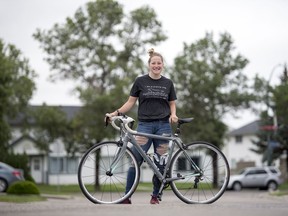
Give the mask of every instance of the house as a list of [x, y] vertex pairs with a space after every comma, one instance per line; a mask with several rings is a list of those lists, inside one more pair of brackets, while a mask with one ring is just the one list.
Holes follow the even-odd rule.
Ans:
[[[25, 116], [21, 114], [14, 119], [9, 120], [10, 125], [12, 129], [12, 139], [10, 143], [10, 151], [12, 151], [16, 154], [21, 154], [26, 153], [29, 159], [30, 172], [36, 183], [53, 184], [77, 184], [77, 174], [78, 164], [80, 159], [81, 153], [72, 158], [67, 156], [63, 143], [62, 144], [60, 140], [50, 144], [49, 149], [49, 153], [44, 152], [37, 148], [36, 141], [33, 137], [33, 133], [23, 134], [22, 129], [23, 121]], [[67, 119], [71, 119], [82, 108], [78, 106], [60, 106], [61, 110], [66, 113]], [[28, 124], [36, 127], [34, 119], [28, 119]], [[39, 106], [31, 106], [32, 111], [40, 107]]]
[[[263, 162], [262, 161], [262, 155], [258, 154], [250, 150], [255, 148], [256, 146], [252, 143], [259, 140], [257, 134], [259, 131], [260, 120], [256, 120], [252, 122], [237, 129], [231, 131], [227, 134], [224, 147], [222, 150], [226, 157], [230, 165], [231, 173], [237, 172], [245, 167], [252, 166], [264, 166], [268, 164]], [[273, 164], [281, 170], [282, 174], [286, 176], [286, 165], [284, 155], [283, 157], [275, 161]]]
[[238, 170], [245, 166], [259, 166], [263, 163], [261, 162], [262, 156], [250, 150], [251, 148], [255, 148], [252, 142], [253, 140], [256, 141], [258, 139], [256, 135], [259, 130], [259, 120], [257, 120], [252, 122], [237, 129], [231, 131], [227, 134], [223, 151], [227, 158], [230, 165], [231, 170]]
[[[12, 151], [16, 154], [21, 154], [26, 153], [29, 159], [30, 172], [36, 183], [51, 184], [51, 185], [60, 184], [78, 184], [77, 173], [78, 169], [78, 165], [81, 159], [82, 153], [78, 153], [72, 158], [67, 156], [67, 153], [62, 142], [58, 140], [50, 144], [49, 149], [49, 153], [42, 151], [37, 148], [36, 141], [33, 137], [33, 133], [25, 134], [22, 133], [23, 122], [24, 116], [21, 114], [14, 119], [9, 120], [10, 125], [12, 129], [12, 139], [10, 143], [10, 151]], [[151, 182], [153, 176], [153, 172], [149, 169], [147, 164], [145, 162], [141, 167], [141, 174], [140, 181], [145, 182]], [[81, 107], [79, 106], [58, 106], [66, 115], [68, 119], [72, 118], [80, 111]], [[28, 119], [29, 124], [36, 127], [34, 119]], [[31, 106], [31, 110], [39, 108], [39, 106]]]

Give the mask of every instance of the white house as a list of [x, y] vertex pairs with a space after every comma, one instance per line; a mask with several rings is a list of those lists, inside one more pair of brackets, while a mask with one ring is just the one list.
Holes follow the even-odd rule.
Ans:
[[[222, 150], [228, 160], [231, 169], [231, 173], [237, 172], [243, 168], [249, 166], [264, 166], [268, 164], [262, 162], [262, 156], [250, 150], [256, 148], [252, 141], [257, 141], [260, 139], [256, 136], [259, 131], [260, 119], [252, 122], [237, 129], [231, 131], [227, 134], [224, 147]], [[286, 155], [283, 155], [283, 157], [275, 161], [273, 165], [277, 166], [281, 171], [283, 176], [286, 176], [287, 171], [285, 159]]]
[[[48, 154], [42, 151], [37, 148], [36, 141], [33, 137], [32, 133], [29, 135], [25, 135], [21, 132], [22, 124], [24, 116], [20, 115], [14, 119], [9, 121], [10, 125], [12, 129], [12, 139], [10, 143], [10, 150], [17, 154], [21, 154], [26, 153], [29, 158], [30, 172], [36, 183], [53, 184], [77, 184], [78, 182], [77, 175], [78, 167], [82, 154], [83, 153], [76, 154], [74, 158], [67, 157], [67, 153], [62, 142], [58, 141], [50, 144]], [[141, 168], [141, 172], [140, 181], [145, 182], [152, 182], [153, 173], [145, 162]], [[61, 110], [65, 112], [68, 119], [73, 117], [81, 108], [80, 106], [60, 106]], [[33, 125], [34, 123], [33, 119], [29, 119], [28, 123]], [[31, 106], [32, 109], [37, 109], [39, 106]]]
[[[23, 135], [22, 130], [21, 131], [24, 117], [23, 115], [18, 115], [15, 119], [9, 120], [10, 125], [12, 129], [12, 139], [10, 143], [10, 150], [17, 154], [22, 154], [24, 153], [28, 155], [29, 159], [30, 172], [36, 183], [55, 184], [73, 184], [77, 183], [77, 171], [79, 160], [81, 155], [79, 154], [72, 158], [67, 156], [63, 143], [59, 141], [50, 144], [48, 154], [42, 151], [37, 148], [36, 141], [33, 137], [32, 133]], [[68, 119], [73, 117], [80, 109], [82, 107], [72, 106], [64, 106], [60, 107], [66, 114]], [[33, 126], [35, 125], [33, 119], [28, 119], [28, 123]], [[32, 109], [37, 109], [39, 106], [31, 106]]]
[[240, 163], [244, 163], [253, 165], [260, 166], [262, 165], [261, 158], [262, 160], [261, 155], [257, 154], [249, 149], [254, 148], [255, 148], [255, 145], [253, 145], [252, 140], [257, 141], [258, 139], [256, 135], [259, 130], [259, 121], [254, 121], [237, 129], [231, 131], [227, 134], [225, 144], [223, 150], [223, 151], [227, 158], [229, 162], [231, 170], [236, 169], [238, 168]]

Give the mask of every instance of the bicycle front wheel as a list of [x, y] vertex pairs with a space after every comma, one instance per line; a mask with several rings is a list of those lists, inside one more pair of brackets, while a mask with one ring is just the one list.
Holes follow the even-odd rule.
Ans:
[[[83, 156], [79, 164], [78, 171], [78, 182], [82, 192], [91, 202], [101, 204], [113, 204], [121, 202], [133, 194], [139, 182], [139, 166], [134, 155], [128, 146], [123, 155], [119, 154], [123, 144], [116, 142], [102, 142], [91, 147]], [[135, 178], [130, 179], [131, 189], [126, 192], [127, 173], [130, 167], [135, 170]]]
[[228, 184], [230, 176], [230, 172], [229, 165], [225, 156], [216, 146], [206, 142], [193, 142], [193, 143], [185, 145], [183, 149], [179, 149], [175, 154], [172, 159], [170, 167], [170, 176], [173, 178], [179, 178], [179, 180], [173, 181], [171, 183], [171, 187], [176, 196], [184, 202], [190, 204], [195, 204], [200, 203], [204, 204], [213, 203], [223, 195]]

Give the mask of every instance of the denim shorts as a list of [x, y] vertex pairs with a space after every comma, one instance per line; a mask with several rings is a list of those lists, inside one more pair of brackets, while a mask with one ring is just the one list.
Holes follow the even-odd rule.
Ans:
[[[160, 121], [142, 122], [140, 121], [138, 124], [137, 132], [152, 134], [157, 135], [171, 135], [172, 133], [171, 125], [170, 125], [169, 121]], [[153, 142], [154, 153], [156, 153], [157, 148], [162, 144], [167, 143], [168, 146], [168, 141], [166, 140], [164, 140], [149, 138], [146, 144], [141, 145], [141, 148], [147, 153]], [[133, 146], [132, 149], [132, 150], [135, 155], [137, 159], [140, 164], [143, 162], [143, 158], [141, 156]]]

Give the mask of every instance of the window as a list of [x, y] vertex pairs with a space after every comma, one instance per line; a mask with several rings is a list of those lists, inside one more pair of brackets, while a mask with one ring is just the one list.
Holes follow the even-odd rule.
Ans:
[[186, 162], [185, 164], [186, 160], [185, 158], [179, 158], [178, 166], [178, 170], [186, 170]]
[[[187, 170], [187, 168], [190, 170], [194, 170], [194, 169], [191, 164], [189, 166], [188, 160], [187, 162], [186, 158], [182, 157], [184, 158], [178, 158], [178, 170], [182, 170], [183, 171]], [[198, 167], [199, 165], [199, 161], [200, 161], [199, 157], [191, 157], [191, 158]]]
[[49, 170], [51, 174], [76, 174], [77, 172], [78, 158], [74, 157], [73, 158], [69, 157], [70, 158], [64, 157], [51, 157], [49, 162], [49, 166], [50, 170]]
[[237, 135], [236, 137], [235, 135], [235, 139], [236, 143], [242, 143], [242, 136], [241, 135]]
[[261, 169], [254, 169], [256, 170], [252, 170], [248, 171], [246, 175], [254, 175], [267, 174], [267, 172], [265, 170]]
[[36, 171], [39, 171], [40, 169], [40, 159], [36, 158], [35, 157], [33, 165], [33, 169]]

